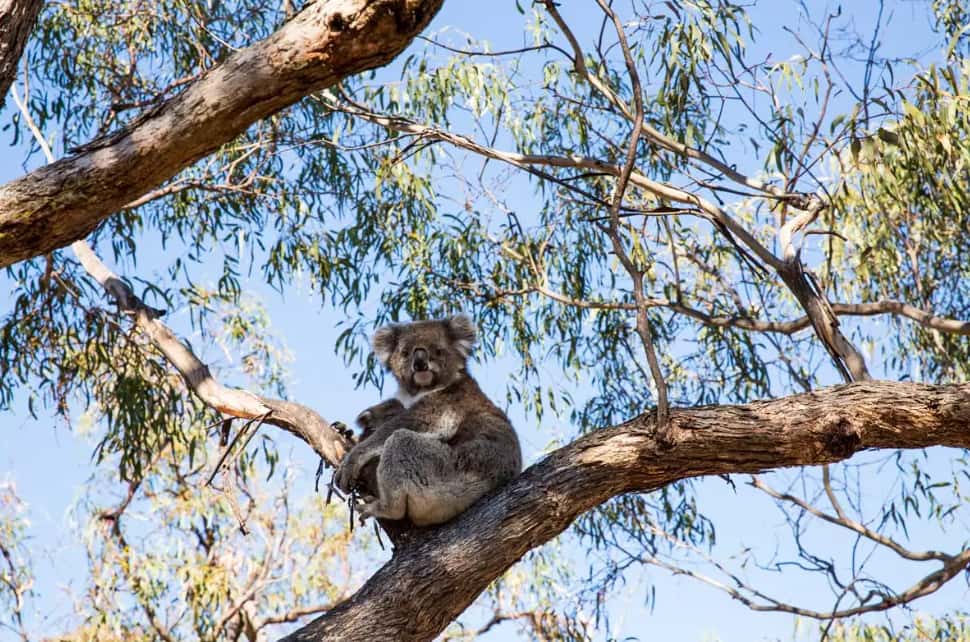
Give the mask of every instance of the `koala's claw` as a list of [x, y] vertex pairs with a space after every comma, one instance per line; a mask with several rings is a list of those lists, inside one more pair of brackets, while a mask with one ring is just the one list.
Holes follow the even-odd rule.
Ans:
[[331, 426], [334, 430], [346, 438], [350, 439], [353, 438], [353, 432], [344, 422], [336, 421], [331, 424]]
[[382, 517], [380, 507], [380, 502], [378, 498], [375, 498], [368, 501], [362, 501], [357, 506], [357, 511], [360, 517], [360, 522], [363, 523], [366, 518], [372, 518], [376, 519]]

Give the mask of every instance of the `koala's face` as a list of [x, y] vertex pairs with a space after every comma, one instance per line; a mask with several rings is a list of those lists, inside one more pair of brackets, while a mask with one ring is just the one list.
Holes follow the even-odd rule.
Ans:
[[445, 386], [457, 380], [465, 371], [467, 358], [475, 341], [476, 330], [470, 319], [464, 316], [457, 316], [446, 320], [422, 321], [406, 324], [397, 324], [380, 328], [375, 334], [372, 341], [374, 352], [383, 365], [391, 372], [403, 389], [412, 395], [425, 391]]

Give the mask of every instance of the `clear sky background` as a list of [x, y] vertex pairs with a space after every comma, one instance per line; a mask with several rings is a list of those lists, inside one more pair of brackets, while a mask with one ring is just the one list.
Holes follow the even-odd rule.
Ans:
[[[71, 587], [82, 587], [86, 565], [82, 547], [77, 543], [70, 508], [94, 470], [91, 456], [96, 439], [72, 432], [48, 415], [32, 420], [22, 402], [0, 416], [0, 482], [11, 480], [29, 506], [38, 598], [30, 615], [30, 629], [47, 634], [68, 630], [63, 618], [70, 612]], [[751, 612], [722, 593], [656, 568], [643, 573], [632, 573], [610, 603], [613, 635], [663, 640], [726, 640], [793, 639], [798, 625], [789, 615]], [[353, 378], [333, 352], [340, 316], [331, 309], [321, 307], [318, 296], [304, 287], [293, 288], [280, 295], [256, 280], [251, 278], [245, 287], [266, 303], [276, 329], [294, 355], [289, 386], [291, 398], [314, 408], [327, 418], [348, 421], [380, 395], [376, 389], [354, 389]], [[719, 542], [714, 554], [730, 554], [747, 545], [769, 551], [790, 535], [776, 506], [739, 483], [735, 492], [721, 479], [704, 480], [699, 487], [699, 508], [716, 523]], [[491, 42], [494, 49], [520, 46], [524, 37], [512, 2], [491, 3], [448, 0], [427, 34], [451, 28]], [[882, 37], [883, 55], [914, 53], [931, 41], [928, 2], [887, 1]], [[752, 10], [753, 23], [764, 26], [756, 48], [778, 59], [796, 50], [781, 25], [800, 26], [798, 1], [774, 0]], [[514, 407], [508, 409], [522, 436], [527, 465], [536, 461], [554, 437], [572, 434], [569, 426], [536, 426]], [[293, 493], [312, 492], [316, 462], [306, 446], [281, 433], [276, 442], [304, 472]], [[968, 585], [958, 579], [937, 595], [916, 604], [919, 610], [938, 613], [970, 604]], [[761, 585], [798, 596], [817, 605], [831, 604], [826, 587], [809, 582], [793, 587], [790, 575], [778, 574]], [[2, 146], [0, 150], [0, 182], [6, 182], [43, 162], [38, 154], [24, 166], [24, 148]], [[477, 364], [473, 372], [493, 399], [503, 399], [508, 368], [500, 364]], [[870, 33], [877, 20], [878, 3], [865, 0], [844, 2], [841, 9], [852, 16], [860, 33]], [[934, 539], [921, 543], [947, 549], [957, 540], [917, 524], [912, 536], [919, 543], [921, 534]], [[887, 579], [912, 582], [914, 570], [888, 558], [884, 564]], [[161, 261], [144, 243], [136, 275], [151, 280], [151, 266]], [[165, 319], [186, 336], [188, 310], [173, 310]], [[488, 640], [517, 640], [514, 627], [506, 624], [487, 636]], [[0, 315], [9, 311], [9, 281], [0, 275]], [[212, 346], [202, 348], [202, 358], [229, 366], [233, 365]], [[807, 2], [813, 17], [837, 8], [837, 3]], [[873, 467], [872, 507], [886, 495], [879, 486], [879, 472]], [[517, 210], [534, 210], [529, 192], [523, 189]], [[801, 624], [804, 639], [815, 638], [813, 623]], [[652, 589], [657, 593], [653, 609], [643, 606]], [[583, 11], [578, 3], [565, 3], [567, 14]], [[13, 639], [8, 632], [0, 631], [0, 642]], [[829, 531], [819, 531], [817, 536], [838, 539]], [[861, 74], [861, 65], [849, 66], [847, 71]], [[928, 454], [930, 466], [940, 456]], [[0, 122], [7, 123], [9, 114], [0, 114]]]

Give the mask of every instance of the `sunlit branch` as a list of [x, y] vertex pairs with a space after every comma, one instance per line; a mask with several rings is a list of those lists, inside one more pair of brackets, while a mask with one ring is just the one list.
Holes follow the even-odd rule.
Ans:
[[145, 334], [182, 376], [188, 388], [205, 403], [216, 410], [227, 415], [247, 419], [265, 418], [265, 422], [282, 428], [302, 439], [332, 466], [338, 464], [349, 445], [346, 440], [313, 410], [292, 402], [271, 399], [240, 389], [226, 387], [214, 378], [206, 365], [199, 360], [186, 345], [180, 342], [167, 326], [158, 319], [159, 312], [143, 304], [125, 283], [108, 269], [93, 252], [85, 241], [72, 243], [72, 249], [85, 269], [117, 303], [120, 312], [132, 315], [138, 328]]
[[817, 337], [831, 357], [834, 365], [846, 382], [868, 380], [870, 376], [863, 356], [840, 329], [838, 320], [825, 294], [812, 275], [806, 272], [802, 263], [799, 250], [795, 248], [793, 237], [813, 222], [829, 205], [816, 196], [811, 196], [806, 207], [779, 228], [778, 237], [783, 257], [782, 263], [777, 272], [806, 313]]

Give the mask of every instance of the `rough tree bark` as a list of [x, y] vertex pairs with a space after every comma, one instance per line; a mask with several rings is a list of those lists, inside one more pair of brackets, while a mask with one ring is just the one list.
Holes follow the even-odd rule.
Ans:
[[43, 0], [0, 0], [0, 109], [4, 104], [8, 91], [17, 72], [17, 64], [20, 59], [29, 36], [35, 24], [40, 11], [43, 5]]
[[424, 29], [444, 0], [319, 0], [311, 3], [267, 39], [234, 53], [178, 95], [141, 115], [135, 122], [120, 131], [86, 145], [79, 153], [46, 166], [0, 187], [0, 268], [55, 249], [87, 236], [99, 222], [151, 188], [157, 186], [243, 132], [249, 125], [282, 109], [313, 92], [330, 86], [349, 76], [388, 63]]
[[[555, 452], [451, 522], [410, 539], [356, 594], [313, 622], [285, 638], [288, 642], [330, 640], [429, 640], [442, 631], [496, 578], [528, 551], [558, 535], [581, 513], [620, 493], [652, 491], [678, 480], [704, 475], [732, 473], [755, 473], [780, 467], [824, 464], [839, 461], [862, 449], [922, 448], [936, 445], [970, 448], [970, 384], [943, 386], [867, 381], [774, 400], [741, 405], [672, 409], [669, 419], [684, 438], [668, 450], [657, 444], [653, 414], [643, 415], [622, 425], [594, 432]], [[968, 566], [962, 556], [936, 572], [944, 582]]]

